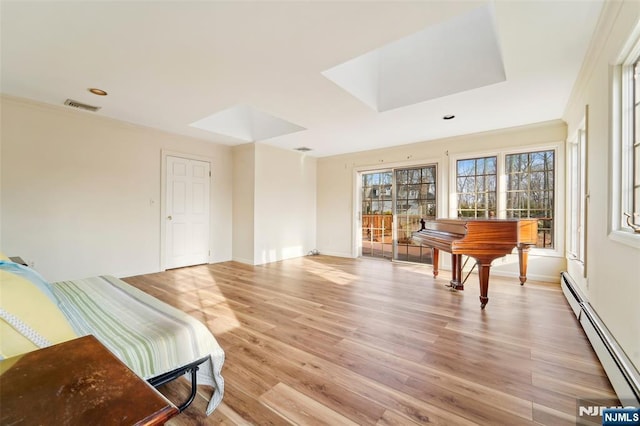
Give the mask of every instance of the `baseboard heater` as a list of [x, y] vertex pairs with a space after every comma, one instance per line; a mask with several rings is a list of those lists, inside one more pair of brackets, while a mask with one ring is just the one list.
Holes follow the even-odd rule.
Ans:
[[615, 340], [605, 325], [583, 295], [580, 290], [567, 273], [563, 272], [561, 276], [561, 285], [563, 292], [589, 340], [601, 363], [618, 397], [624, 405], [640, 406], [640, 375], [638, 371]]

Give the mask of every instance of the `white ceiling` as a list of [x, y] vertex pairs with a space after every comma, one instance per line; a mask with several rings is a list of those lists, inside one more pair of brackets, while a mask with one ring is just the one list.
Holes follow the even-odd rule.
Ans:
[[[143, 1], [139, 2], [55, 1], [1, 1], [0, 6], [1, 63], [0, 86], [2, 93], [62, 106], [67, 98], [102, 107], [96, 114], [228, 145], [247, 143], [241, 139], [213, 133], [189, 125], [206, 117], [241, 105], [286, 121], [304, 130], [260, 141], [286, 149], [304, 146], [313, 149], [308, 155], [323, 156], [372, 149], [551, 120], [561, 118], [602, 7], [601, 0], [539, 1], [427, 1], [283, 2]], [[506, 80], [471, 89], [464, 87], [436, 98], [379, 112], [325, 77], [322, 73], [353, 59], [435, 27], [444, 26], [485, 5], [491, 11]], [[487, 67], [460, 54], [450, 63], [452, 71], [463, 64], [481, 73]], [[101, 98], [86, 91], [91, 87], [105, 89], [110, 95]], [[445, 121], [443, 115], [455, 114], [456, 119]], [[453, 46], [446, 37], [439, 46]], [[434, 81], [431, 90], [443, 81]]]

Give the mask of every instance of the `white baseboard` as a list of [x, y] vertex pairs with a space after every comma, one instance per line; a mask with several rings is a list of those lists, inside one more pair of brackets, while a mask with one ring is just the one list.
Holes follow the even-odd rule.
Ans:
[[337, 257], [350, 258], [355, 258], [351, 253], [339, 252], [335, 252], [319, 250], [319, 254], [324, 255]]
[[575, 313], [584, 331], [599, 359], [618, 397], [623, 405], [630, 404], [636, 406], [640, 405], [640, 373], [631, 362], [606, 326], [575, 283], [567, 273], [563, 272], [561, 276], [561, 284], [564, 294]]

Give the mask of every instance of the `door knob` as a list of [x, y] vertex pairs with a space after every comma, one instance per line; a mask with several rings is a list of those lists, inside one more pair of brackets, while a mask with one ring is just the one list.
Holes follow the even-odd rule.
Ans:
[[168, 216], [167, 217], [168, 220], [172, 220], [172, 216], [170, 215]]

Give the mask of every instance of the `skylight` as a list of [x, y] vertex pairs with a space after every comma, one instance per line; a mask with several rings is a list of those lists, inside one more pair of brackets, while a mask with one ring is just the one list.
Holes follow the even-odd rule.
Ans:
[[495, 19], [492, 6], [487, 4], [451, 19], [426, 28], [419, 32], [391, 43], [324, 71], [323, 75], [378, 112], [385, 111], [505, 81], [506, 77], [495, 26]]
[[287, 134], [305, 130], [305, 128], [245, 105], [239, 105], [213, 114], [199, 120], [189, 125], [213, 133], [229, 136], [249, 142], [256, 142]]

